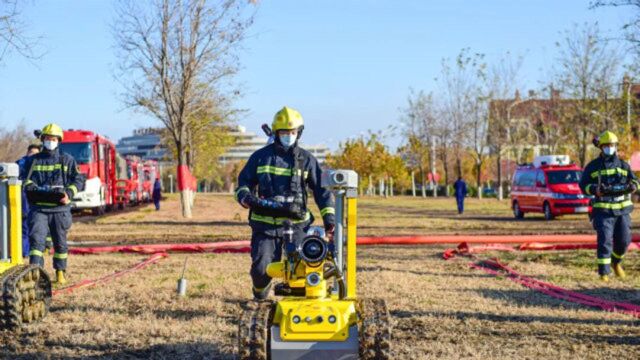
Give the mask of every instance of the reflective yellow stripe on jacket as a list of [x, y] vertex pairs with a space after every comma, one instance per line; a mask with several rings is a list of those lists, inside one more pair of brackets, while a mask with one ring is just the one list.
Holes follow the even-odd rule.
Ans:
[[612, 169], [605, 169], [597, 170], [591, 173], [591, 178], [596, 178], [599, 176], [597, 175], [604, 176], [608, 176], [613, 175], [620, 174], [625, 177], [628, 176], [628, 171], [624, 169], [620, 168], [614, 168]]
[[286, 217], [273, 217], [260, 215], [253, 213], [251, 214], [250, 219], [251, 220], [266, 223], [272, 225], [283, 225], [284, 221], [288, 220], [295, 224], [303, 223], [309, 220], [311, 216], [310, 212], [307, 212], [305, 219], [301, 220], [293, 220]]
[[597, 208], [615, 210], [620, 210], [627, 207], [632, 206], [633, 206], [633, 204], [631, 200], [625, 200], [625, 201], [617, 203], [601, 202], [596, 202], [593, 204], [593, 208]]
[[[264, 165], [266, 166], [261, 166], [257, 167], [257, 174], [262, 174], [267, 173], [280, 176], [292, 176], [292, 170], [289, 168], [283, 168], [274, 166]], [[297, 170], [297, 175], [302, 175], [302, 170]], [[305, 179], [308, 175], [308, 171], [304, 171], [304, 177]]]
[[33, 165], [33, 171], [51, 172], [57, 170], [63, 169], [65, 173], [68, 169], [67, 165], [63, 167], [62, 164], [57, 163], [59, 164], [49, 165], [45, 165], [37, 164]]
[[335, 214], [335, 209], [332, 207], [327, 207], [320, 210], [321, 216], [324, 216], [328, 214]]

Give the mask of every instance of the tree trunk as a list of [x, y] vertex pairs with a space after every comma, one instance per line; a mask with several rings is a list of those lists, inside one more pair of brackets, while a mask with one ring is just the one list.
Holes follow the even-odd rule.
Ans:
[[421, 186], [421, 195], [424, 199], [426, 196], [426, 191], [425, 187], [426, 185], [425, 174], [423, 166], [421, 165], [419, 169], [420, 170]]
[[443, 148], [442, 156], [443, 162], [443, 166], [445, 181], [445, 196], [449, 198], [449, 186], [448, 188], [449, 182], [448, 159], [447, 152], [447, 150], [448, 150], [445, 146], [445, 148]]
[[411, 172], [412, 190], [412, 196], [415, 197], [416, 195], [415, 180], [415, 176], [414, 171]]
[[[184, 218], [192, 218], [192, 205], [191, 192], [184, 183], [184, 179], [182, 179], [183, 183], [180, 192], [182, 214]], [[178, 142], [176, 145], [176, 149], [178, 153], [178, 166], [180, 167], [187, 164], [187, 159], [186, 152], [183, 147], [181, 143]]]
[[477, 161], [476, 164], [477, 177], [476, 178], [477, 190], [477, 195], [478, 199], [482, 199], [482, 192], [481, 179], [482, 163], [481, 161]]
[[501, 147], [499, 147], [497, 153], [497, 172], [498, 192], [498, 200], [503, 200], [503, 193], [502, 175], [501, 156]]

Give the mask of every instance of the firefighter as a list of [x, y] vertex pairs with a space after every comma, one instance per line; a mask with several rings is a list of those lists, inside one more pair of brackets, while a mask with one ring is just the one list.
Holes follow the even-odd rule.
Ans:
[[[29, 253], [29, 240], [28, 221], [29, 209], [28, 202], [26, 196], [26, 192], [22, 190], [22, 249], [23, 257], [27, 257]], [[40, 152], [40, 145], [34, 144], [29, 144], [26, 155], [21, 158], [16, 162], [22, 172], [28, 158]]]
[[458, 177], [457, 181], [454, 184], [455, 195], [457, 204], [458, 212], [460, 214], [462, 214], [464, 210], [464, 201], [467, 194], [467, 188], [466, 184], [462, 178], [463, 177]]
[[626, 162], [620, 159], [617, 155], [618, 137], [610, 131], [605, 131], [594, 140], [594, 144], [602, 150], [600, 156], [592, 161], [585, 167], [580, 183], [581, 190], [586, 194], [595, 196], [592, 205], [592, 216], [593, 226], [597, 233], [597, 258], [598, 270], [601, 280], [608, 282], [612, 267], [616, 277], [625, 278], [625, 273], [621, 265], [624, 256], [631, 241], [631, 225], [630, 214], [633, 210], [633, 204], [631, 200], [631, 194], [640, 188], [640, 183]]
[[58, 146], [63, 139], [63, 131], [61, 127], [55, 124], [48, 124], [41, 131], [40, 138], [43, 144], [42, 152], [31, 157], [26, 162], [22, 176], [31, 211], [29, 219], [30, 254], [30, 263], [44, 266], [45, 239], [50, 232], [55, 252], [53, 258], [53, 266], [56, 271], [56, 281], [60, 284], [66, 283], [65, 273], [67, 266], [67, 232], [73, 224], [70, 209], [71, 200], [82, 188], [82, 178], [78, 172], [76, 162], [72, 156], [59, 151]]
[[275, 141], [253, 153], [239, 175], [236, 199], [242, 206], [249, 209], [249, 223], [252, 230], [251, 249], [252, 263], [250, 273], [253, 284], [253, 294], [255, 299], [265, 299], [269, 294], [272, 279], [266, 274], [267, 265], [281, 258], [284, 224], [287, 220], [293, 222], [294, 239], [301, 239], [315, 218], [307, 208], [307, 186], [311, 189], [316, 203], [320, 210], [326, 232], [332, 235], [335, 225], [334, 199], [329, 191], [321, 187], [320, 180], [322, 171], [316, 158], [310, 153], [300, 147], [298, 143], [304, 128], [303, 118], [299, 112], [285, 106], [275, 114], [271, 129], [275, 135]]

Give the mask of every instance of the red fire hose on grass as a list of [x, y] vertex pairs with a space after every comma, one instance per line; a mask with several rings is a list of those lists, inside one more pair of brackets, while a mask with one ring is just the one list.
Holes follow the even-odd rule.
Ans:
[[[69, 293], [77, 289], [104, 283], [157, 262], [168, 256], [168, 252], [199, 253], [221, 253], [225, 252], [246, 253], [250, 251], [250, 241], [228, 241], [226, 242], [179, 244], [156, 244], [100, 247], [70, 248], [69, 254], [131, 253], [153, 254], [150, 258], [128, 269], [93, 280], [84, 280], [70, 286], [54, 291], [54, 295]], [[525, 235], [519, 236], [485, 235], [483, 236], [470, 236], [456, 249], [446, 250], [443, 254], [443, 259], [449, 259], [457, 255], [463, 255], [474, 256], [471, 254], [487, 251], [564, 250], [589, 249], [595, 249], [595, 235]], [[472, 264], [473, 268], [480, 269], [495, 275], [500, 271], [506, 273], [511, 280], [554, 297], [589, 306], [594, 306], [610, 311], [624, 312], [639, 317], [640, 307], [632, 304], [613, 302], [572, 292], [535, 279], [523, 276], [494, 260], [494, 262], [488, 262]], [[458, 243], [466, 236], [454, 235], [440, 235], [438, 236], [403, 236], [381, 237], [361, 237], [357, 240], [358, 245], [432, 245]], [[638, 244], [631, 244], [630, 249], [639, 249]], [[504, 244], [522, 244], [516, 248]], [[483, 244], [478, 246], [470, 247], [468, 243]], [[635, 235], [633, 241], [640, 241], [640, 236]]]
[[[447, 249], [442, 256], [445, 261], [459, 255], [466, 256], [479, 260], [477, 262], [468, 264], [471, 268], [482, 271], [495, 276], [504, 276], [510, 280], [531, 289], [555, 298], [591, 307], [599, 308], [606, 311], [624, 313], [640, 319], [640, 306], [629, 303], [612, 301], [579, 293], [530, 277], [521, 274], [496, 259], [486, 260], [480, 260], [473, 254], [489, 251], [505, 251], [509, 252], [522, 251], [551, 251], [585, 249], [595, 249], [597, 244], [560, 244], [556, 245], [536, 244], [523, 244], [517, 248], [496, 244], [490, 244], [478, 246], [470, 246], [466, 243], [462, 243], [455, 249]], [[636, 243], [631, 243], [628, 250], [640, 250], [640, 245]]]

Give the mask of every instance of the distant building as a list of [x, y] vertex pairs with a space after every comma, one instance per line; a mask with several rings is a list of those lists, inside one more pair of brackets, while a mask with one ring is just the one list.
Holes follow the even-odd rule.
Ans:
[[[247, 132], [245, 127], [241, 126], [237, 126], [237, 128], [229, 133], [235, 140], [235, 145], [229, 148], [220, 158], [220, 163], [223, 165], [248, 159], [252, 153], [261, 148], [266, 146], [268, 139], [265, 134], [258, 135], [252, 132]], [[320, 164], [324, 164], [329, 153], [329, 148], [323, 145], [306, 145], [301, 142], [301, 146], [315, 156], [318, 160]]]
[[155, 160], [159, 161], [164, 160], [167, 155], [167, 147], [162, 142], [159, 129], [149, 128], [133, 130], [133, 136], [121, 138], [118, 142], [116, 146], [117, 151], [120, 155], [125, 156], [131, 155], [140, 157], [144, 160]]

